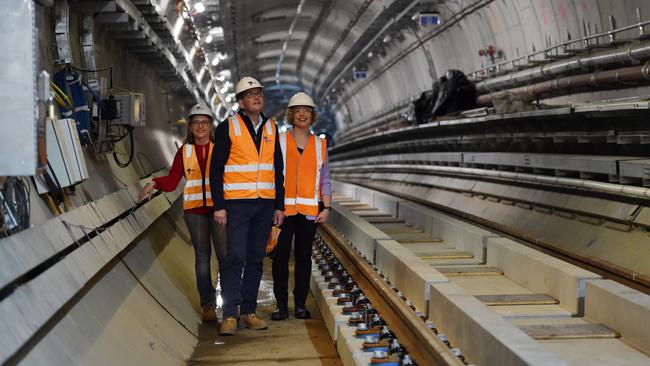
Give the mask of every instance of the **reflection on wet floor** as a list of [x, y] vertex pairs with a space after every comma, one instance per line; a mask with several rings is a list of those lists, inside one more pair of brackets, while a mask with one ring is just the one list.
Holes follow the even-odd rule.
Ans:
[[[257, 315], [269, 323], [269, 328], [265, 330], [250, 330], [240, 326], [236, 336], [223, 337], [218, 334], [218, 323], [205, 323], [199, 327], [197, 346], [187, 365], [321, 365], [325, 366], [342, 365], [338, 355], [312, 296], [308, 297], [307, 306], [312, 314], [312, 319], [304, 320], [296, 319], [293, 315], [293, 302], [291, 293], [289, 298], [290, 314], [290, 319], [282, 321], [270, 321], [270, 314], [275, 308], [275, 300], [273, 294], [273, 284], [271, 274], [271, 261], [267, 259], [264, 264], [265, 269], [258, 298], [258, 308]], [[217, 304], [222, 305], [221, 296], [217, 297]], [[293, 268], [290, 268], [291, 274], [293, 278]], [[219, 307], [218, 314], [223, 313]]]

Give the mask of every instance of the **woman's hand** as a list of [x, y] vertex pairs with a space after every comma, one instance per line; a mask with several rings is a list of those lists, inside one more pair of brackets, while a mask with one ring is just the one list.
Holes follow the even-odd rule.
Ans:
[[154, 189], [154, 183], [149, 182], [151, 183], [144, 184], [146, 185], [139, 191], [138, 196], [138, 202], [142, 202], [145, 198], [150, 199]]
[[221, 209], [214, 212], [213, 217], [216, 222], [220, 225], [226, 225], [227, 221], [227, 214], [225, 209]]
[[320, 212], [315, 221], [317, 223], [327, 223], [328, 221], [330, 209], [325, 209]]

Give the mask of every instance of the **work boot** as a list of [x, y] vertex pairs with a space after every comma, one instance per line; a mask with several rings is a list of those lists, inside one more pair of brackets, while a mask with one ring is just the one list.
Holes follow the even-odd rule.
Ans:
[[220, 335], [235, 335], [237, 332], [237, 319], [233, 317], [226, 317], [223, 322], [219, 331]]
[[286, 305], [284, 306], [279, 306], [276, 310], [272, 312], [271, 316], [271, 320], [276, 321], [284, 320], [288, 318], [288, 309]]
[[202, 313], [201, 317], [202, 321], [215, 321], [217, 320], [217, 316], [216, 311], [214, 306], [207, 306], [202, 309]]
[[311, 318], [311, 314], [310, 313], [306, 308], [305, 304], [303, 303], [296, 303], [295, 306], [295, 317], [298, 319], [307, 319]]
[[240, 318], [246, 327], [250, 329], [256, 330], [260, 330], [267, 329], [268, 326], [266, 322], [260, 319], [253, 313], [249, 314], [245, 314], [240, 316]]

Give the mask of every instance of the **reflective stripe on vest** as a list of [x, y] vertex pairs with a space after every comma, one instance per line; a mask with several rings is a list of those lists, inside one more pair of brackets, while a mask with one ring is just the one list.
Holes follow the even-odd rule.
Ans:
[[205, 172], [202, 172], [196, 152], [196, 147], [192, 144], [186, 144], [182, 147], [184, 151], [183, 155], [183, 173], [186, 180], [183, 193], [183, 209], [185, 210], [202, 207], [213, 207], [213, 202], [211, 198], [209, 175], [211, 158], [214, 145], [211, 141], [209, 145]]
[[231, 144], [229, 157], [224, 168], [224, 199], [253, 199], [258, 198], [275, 199], [275, 171], [274, 160], [276, 128], [274, 121], [270, 119], [265, 122], [266, 126], [262, 132], [259, 153], [255, 145], [254, 140], [240, 115], [236, 115], [228, 119]]
[[294, 137], [290, 132], [284, 132], [279, 134], [280, 143], [282, 150], [283, 160], [285, 163], [285, 214], [289, 216], [299, 213], [308, 216], [314, 216], [318, 215], [318, 205], [320, 194], [320, 176], [325, 157], [323, 141], [312, 134], [309, 139], [302, 154], [298, 152]]

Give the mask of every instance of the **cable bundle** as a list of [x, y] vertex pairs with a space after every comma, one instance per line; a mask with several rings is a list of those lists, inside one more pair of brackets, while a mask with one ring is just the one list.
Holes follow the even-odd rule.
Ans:
[[7, 177], [2, 188], [2, 193], [4, 200], [3, 211], [15, 220], [16, 226], [11, 229], [10, 233], [14, 233], [26, 229], [30, 227], [30, 195], [31, 189], [29, 184], [24, 178], [14, 177]]

